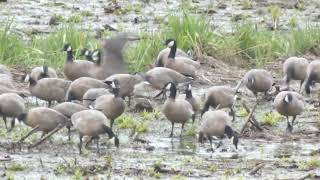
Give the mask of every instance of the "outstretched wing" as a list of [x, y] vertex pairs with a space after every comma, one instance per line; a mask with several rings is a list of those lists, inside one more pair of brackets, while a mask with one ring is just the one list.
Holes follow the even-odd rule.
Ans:
[[123, 49], [126, 43], [129, 39], [127, 38], [129, 37], [127, 33], [122, 33], [112, 37], [104, 40], [103, 44], [102, 61], [102, 65], [106, 71], [110, 73], [110, 74], [128, 73], [128, 70], [127, 65], [124, 59], [123, 53]]

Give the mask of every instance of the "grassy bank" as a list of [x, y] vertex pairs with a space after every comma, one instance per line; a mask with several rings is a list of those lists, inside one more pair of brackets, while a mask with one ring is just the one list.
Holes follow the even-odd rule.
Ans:
[[[204, 54], [212, 56], [220, 60], [234, 64], [250, 64], [262, 67], [265, 63], [273, 61], [280, 57], [284, 57], [303, 54], [304, 52], [320, 42], [320, 27], [315, 27], [307, 26], [303, 28], [292, 27], [292, 29], [284, 31], [285, 30], [270, 31], [246, 21], [235, 25], [231, 33], [221, 32], [212, 28], [210, 24], [208, 24], [205, 16], [191, 16], [186, 13], [181, 16], [173, 14], [169, 15], [168, 20], [159, 31], [149, 34], [140, 34], [145, 37], [134, 46], [128, 49], [127, 56], [131, 71], [138, 71], [145, 70], [155, 59], [159, 51], [164, 48], [162, 44], [166, 38], [175, 38], [178, 42], [178, 46], [185, 50], [192, 49], [195, 54]], [[76, 50], [77, 58], [79, 53], [79, 49], [84, 47], [95, 48], [99, 46], [97, 40], [90, 36], [88, 32], [75, 27], [73, 24], [67, 24], [57, 27], [54, 32], [44, 36], [33, 36], [31, 42], [27, 42], [17, 34], [12, 32], [12, 21], [8, 21], [8, 23], [0, 27], [0, 63], [12, 65], [21, 65], [29, 67], [46, 63], [51, 66], [58, 68], [62, 67], [66, 56], [61, 50], [64, 43], [70, 42]]]

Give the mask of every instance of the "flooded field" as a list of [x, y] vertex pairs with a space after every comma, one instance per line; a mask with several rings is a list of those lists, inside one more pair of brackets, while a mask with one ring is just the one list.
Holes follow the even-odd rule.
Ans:
[[299, 26], [303, 26], [307, 23], [312, 25], [318, 23], [320, 19], [320, 13], [318, 10], [320, 6], [320, 2], [316, 0], [303, 1], [281, 0], [246, 0], [242, 1], [224, 0], [219, 1], [209, 0], [194, 0], [186, 1], [168, 0], [164, 1], [154, 0], [135, 0], [131, 1], [121, 0], [112, 1], [100, 0], [80, 0], [65, 1], [57, 0], [53, 1], [45, 0], [12, 0], [5, 3], [0, 3], [0, 21], [6, 21], [7, 17], [12, 17], [15, 21], [16, 27], [19, 31], [28, 35], [31, 34], [44, 33], [52, 31], [52, 27], [65, 21], [71, 21], [75, 22], [84, 28], [89, 28], [95, 30], [105, 25], [109, 26], [120, 31], [139, 32], [150, 32], [155, 30], [166, 21], [167, 13], [175, 13], [183, 4], [187, 4], [191, 13], [203, 14], [207, 14], [206, 17], [217, 30], [231, 30], [234, 22], [246, 19], [251, 20], [255, 23], [259, 24], [263, 24], [268, 27], [273, 27], [270, 12], [270, 6], [276, 5], [282, 8], [279, 19], [280, 28], [286, 29], [294, 23]]
[[[47, 141], [37, 147], [29, 149], [28, 146], [40, 139], [40, 132], [29, 137], [21, 146], [16, 142], [31, 130], [22, 123], [17, 123], [16, 128], [8, 134], [3, 123], [0, 119], [0, 179], [96, 179], [263, 179], [267, 180], [272, 179], [320, 179], [320, 120], [318, 94], [313, 94], [315, 101], [311, 104], [306, 104], [306, 109], [302, 115], [298, 117], [292, 134], [286, 133], [286, 118], [280, 116], [273, 110], [272, 101], [262, 100], [255, 111], [254, 115], [260, 125], [262, 132], [253, 126], [243, 127], [247, 120], [248, 113], [243, 107], [243, 103], [252, 109], [256, 101], [252, 93], [242, 86], [240, 98], [235, 104], [236, 120], [229, 124], [241, 134], [237, 150], [227, 137], [223, 139], [223, 144], [213, 152], [208, 151], [210, 145], [208, 141], [203, 144], [198, 144], [198, 130], [201, 120], [199, 113], [193, 126], [190, 120], [186, 125], [183, 137], [179, 136], [181, 125], [175, 125], [173, 138], [169, 137], [171, 125], [161, 112], [163, 102], [156, 100], [151, 101], [155, 111], [150, 113], [139, 113], [134, 111], [135, 97], [131, 106], [126, 108], [126, 112], [121, 119], [127, 118], [138, 119], [148, 125], [139, 133], [116, 122], [114, 129], [120, 140], [120, 145], [118, 149], [108, 141], [107, 135], [101, 136], [100, 141], [101, 154], [97, 155], [95, 142], [91, 143], [81, 156], [78, 150], [79, 137], [76, 131], [72, 129], [72, 140], [68, 141], [67, 130], [63, 129], [54, 135]], [[0, 22], [5, 22], [8, 17], [13, 17], [15, 25], [14, 29], [25, 35], [47, 33], [63, 21], [75, 20], [79, 26], [95, 30], [102, 26], [107, 25], [120, 31], [139, 32], [153, 31], [166, 21], [167, 14], [176, 12], [180, 7], [182, 1], [171, 0], [161, 1], [156, 0], [142, 1], [134, 0], [129, 2], [124, 0], [115, 1], [95, 0], [52, 1], [38, 0], [9, 0], [5, 3], [0, 3]], [[243, 3], [247, 1], [229, 1], [191, 0], [189, 10], [195, 13], [207, 13], [208, 20], [216, 29], [231, 30], [234, 21], [239, 21], [245, 17], [268, 27], [272, 27], [268, 6], [273, 5], [279, 5], [282, 9], [280, 28], [285, 29], [290, 25], [290, 19], [297, 17], [297, 25], [302, 25], [308, 22], [313, 25], [320, 21], [320, 1], [316, 0], [305, 1], [277, 0], [255, 0], [251, 6]], [[211, 85], [228, 85], [234, 88], [247, 70], [220, 63], [203, 65], [198, 71], [199, 77], [193, 84], [193, 93], [195, 97], [203, 100], [204, 94]], [[278, 63], [267, 64], [277, 82], [282, 78], [281, 68]], [[28, 85], [19, 81], [21, 73], [18, 68], [15, 75], [16, 86], [26, 89]], [[28, 98], [29, 108], [37, 106], [34, 98]], [[293, 89], [298, 90], [299, 86], [298, 82], [293, 82]], [[47, 106], [45, 102], [40, 101], [40, 106]], [[218, 144], [219, 140], [215, 140], [213, 144]], [[179, 98], [185, 98], [181, 93]], [[320, 58], [314, 56], [310, 59]]]
[[[28, 145], [32, 144], [40, 137], [40, 133], [32, 136], [20, 147], [15, 143], [31, 129], [20, 123], [14, 131], [7, 134], [2, 120], [1, 122], [0, 155], [1, 166], [0, 171], [2, 177], [14, 177], [14, 179], [69, 179], [89, 177], [93, 179], [147, 179], [154, 178], [177, 179], [297, 179], [309, 175], [315, 178], [320, 176], [319, 162], [320, 152], [318, 108], [308, 104], [306, 111], [298, 118], [293, 134], [287, 134], [285, 130], [286, 126], [286, 120], [273, 112], [274, 118], [279, 118], [273, 123], [268, 121], [265, 116], [272, 111], [272, 102], [263, 100], [259, 105], [254, 115], [263, 129], [262, 133], [254, 127], [246, 128], [240, 138], [238, 149], [235, 149], [229, 139], [225, 138], [222, 146], [212, 152], [208, 151], [210, 145], [208, 141], [200, 145], [197, 138], [198, 126], [202, 120], [198, 116], [194, 127], [191, 122], [186, 125], [184, 136], [179, 137], [180, 125], [175, 126], [173, 138], [169, 138], [171, 125], [160, 112], [162, 103], [155, 101], [151, 101], [157, 112], [148, 114], [134, 113], [134, 106], [127, 107], [126, 115], [132, 114], [134, 118], [141, 118], [148, 123], [147, 133], [134, 133], [132, 129], [123, 129], [116, 125], [114, 130], [119, 137], [121, 145], [119, 149], [108, 143], [108, 136], [101, 136], [101, 155], [96, 154], [96, 146], [94, 142], [80, 156], [78, 152], [78, 134], [72, 131], [72, 141], [68, 141], [66, 128], [51, 137], [49, 141], [43, 143], [36, 148], [28, 149]], [[255, 103], [255, 97], [243, 87], [240, 98], [236, 104], [236, 121], [231, 124], [239, 133], [248, 117], [242, 106], [242, 101], [251, 109]], [[229, 73], [216, 68], [214, 73], [207, 68], [203, 68], [199, 72], [219, 85], [224, 84], [236, 85], [236, 81], [232, 80], [226, 81], [220, 79], [235, 79], [244, 71], [233, 69], [239, 73], [232, 78]], [[194, 96], [201, 99], [209, 85], [199, 81], [194, 86]], [[34, 99], [29, 99], [30, 107], [35, 105]], [[220, 140], [215, 140], [213, 144], [217, 144]], [[280, 74], [275, 74], [275, 77], [280, 78]], [[293, 87], [298, 89], [298, 82]], [[45, 107], [44, 101], [39, 104]], [[185, 98], [181, 93], [180, 98]]]

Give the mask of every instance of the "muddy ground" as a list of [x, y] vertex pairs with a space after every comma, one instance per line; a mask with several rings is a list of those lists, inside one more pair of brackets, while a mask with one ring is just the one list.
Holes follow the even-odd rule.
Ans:
[[[99, 29], [101, 26], [108, 25], [120, 31], [139, 32], [150, 32], [158, 29], [161, 24], [165, 23], [168, 13], [177, 13], [176, 9], [181, 9], [181, 2], [189, 2], [189, 13], [203, 13], [208, 14], [207, 19], [216, 30], [231, 30], [235, 22], [244, 19], [252, 20], [255, 23], [271, 27], [272, 23], [270, 12], [270, 5], [276, 5], [281, 7], [279, 22], [280, 29], [288, 29], [293, 21], [299, 26], [303, 26], [307, 23], [311, 25], [319, 23], [320, 17], [320, 13], [318, 10], [320, 6], [320, 1], [316, 0], [301, 1], [295, 0], [250, 0], [247, 2], [252, 2], [252, 6], [245, 5], [247, 0], [236, 1], [234, 0], [192, 0], [188, 1], [172, 0], [161, 1], [157, 0], [133, 0], [129, 1], [123, 0], [110, 1], [106, 0], [74, 0], [70, 1], [56, 0], [52, 1], [46, 0], [8, 0], [8, 3], [0, 3], [0, 22], [6, 22], [8, 17], [14, 19], [15, 28], [20, 32], [28, 35], [48, 32], [52, 31], [54, 26], [64, 22], [73, 20], [83, 28], [89, 28], [93, 30]], [[111, 2], [117, 2], [116, 4]]]
[[[263, 100], [259, 105], [254, 115], [262, 128], [262, 132], [253, 127], [246, 128], [240, 139], [239, 148], [235, 149], [228, 139], [224, 139], [222, 147], [217, 148], [214, 153], [206, 151], [210, 148], [209, 143], [199, 144], [196, 136], [187, 136], [193, 134], [187, 133], [180, 138], [180, 125], [175, 126], [173, 139], [169, 138], [171, 126], [162, 114], [158, 117], [156, 113], [151, 113], [149, 118], [143, 119], [149, 122], [148, 132], [136, 134], [129, 129], [122, 129], [115, 125], [115, 131], [119, 136], [121, 144], [119, 149], [108, 143], [107, 136], [101, 136], [101, 154], [97, 155], [95, 143], [91, 144], [90, 149], [84, 151], [84, 155], [79, 155], [77, 145], [79, 141], [77, 133], [72, 132], [72, 140], [68, 142], [66, 129], [56, 134], [48, 141], [33, 149], [28, 149], [27, 146], [33, 143], [40, 137], [40, 133], [31, 137], [22, 145], [21, 149], [14, 143], [31, 129], [22, 124], [18, 124], [16, 129], [7, 135], [3, 121], [0, 121], [0, 155], [1, 159], [0, 176], [4, 178], [12, 177], [20, 179], [70, 179], [88, 177], [95, 179], [121, 179], [125, 178], [136, 179], [164, 178], [169, 179], [273, 179], [297, 179], [313, 173], [319, 178], [320, 173], [319, 162], [320, 149], [319, 132], [320, 125], [317, 104], [307, 105], [306, 111], [299, 117], [293, 134], [285, 134], [286, 122], [284, 116], [272, 126], [263, 124], [265, 114], [272, 111], [272, 101]], [[240, 69], [229, 67], [211, 58], [210, 62], [217, 62], [204, 65], [198, 73], [200, 78], [194, 84], [194, 96], [202, 100], [205, 90], [212, 85], [218, 85], [227, 84], [234, 87], [245, 71]], [[247, 116], [243, 112], [242, 101], [251, 109], [255, 103], [255, 97], [243, 87], [241, 91], [240, 99], [236, 104], [237, 121], [230, 123], [239, 133], [246, 121]], [[133, 112], [133, 106], [127, 107], [126, 114], [133, 114], [134, 118], [141, 118], [141, 114]], [[161, 102], [151, 101], [157, 111], [161, 110]], [[187, 124], [185, 132], [191, 132], [191, 122]], [[201, 121], [198, 115], [195, 127], [198, 133], [197, 128]], [[281, 74], [274, 73], [276, 79], [281, 79]], [[294, 89], [298, 89], [298, 81], [292, 85]], [[256, 167], [261, 167], [257, 172], [253, 172]], [[25, 84], [17, 83], [21, 86], [26, 86]], [[29, 107], [36, 105], [32, 102]], [[44, 101], [39, 104], [45, 106]], [[179, 96], [184, 99], [184, 94]], [[29, 102], [35, 101], [29, 98]], [[274, 64], [273, 68], [279, 66]], [[215, 143], [220, 142], [216, 139]]]
[[[84, 155], [79, 155], [77, 146], [78, 136], [76, 132], [72, 132], [72, 140], [68, 142], [65, 130], [60, 131], [48, 141], [31, 150], [26, 147], [40, 138], [40, 134], [34, 135], [27, 140], [20, 148], [14, 145], [30, 129], [22, 124], [18, 124], [14, 131], [7, 135], [3, 121], [0, 121], [0, 179], [12, 178], [17, 179], [70, 179], [88, 177], [92, 179], [149, 179], [153, 178], [176, 179], [294, 179], [306, 177], [310, 174], [315, 174], [314, 178], [319, 178], [320, 172], [319, 109], [314, 104], [306, 106], [306, 110], [298, 119], [293, 134], [285, 134], [286, 122], [283, 116], [280, 121], [272, 126], [263, 124], [265, 114], [272, 111], [272, 102], [263, 100], [258, 106], [255, 116], [263, 129], [262, 133], [253, 127], [245, 129], [239, 143], [239, 150], [235, 149], [229, 141], [225, 139], [222, 147], [216, 149], [214, 153], [207, 151], [209, 143], [197, 144], [197, 136], [187, 136], [179, 137], [180, 125], [175, 125], [175, 135], [172, 139], [168, 137], [171, 129], [170, 124], [163, 115], [159, 117], [151, 115], [148, 131], [137, 135], [129, 129], [120, 129], [116, 124], [115, 131], [119, 136], [121, 144], [119, 150], [107, 143], [107, 136], [101, 136], [101, 156], [96, 154], [95, 143], [91, 144], [90, 149], [84, 151]], [[181, 1], [152, 1], [148, 4], [136, 0], [131, 4], [142, 4], [141, 8], [119, 15], [112, 13], [106, 13], [102, 5], [107, 5], [108, 1], [91, 1], [87, 0], [66, 2], [57, 0], [55, 4], [51, 1], [28, 0], [10, 1], [6, 3], [0, 3], [0, 21], [4, 20], [7, 15], [15, 16], [16, 29], [27, 34], [34, 32], [48, 32], [53, 29], [49, 24], [50, 18], [55, 14], [60, 14], [67, 19], [74, 15], [82, 14], [82, 20], [79, 24], [85, 24], [97, 28], [105, 24], [111, 25], [115, 28], [133, 31], [151, 31], [159, 26], [169, 9], [177, 9]], [[209, 4], [213, 4], [215, 12], [210, 15], [213, 25], [218, 28], [231, 29], [231, 19], [238, 14], [249, 14], [256, 22], [270, 23], [267, 10], [271, 2], [283, 7], [284, 13], [280, 19], [283, 23], [284, 29], [291, 14], [297, 14], [299, 22], [309, 21], [315, 23], [319, 20], [319, 1], [306, 1], [303, 10], [296, 10], [294, 1], [282, 1], [278, 0], [266, 1], [254, 1], [253, 9], [244, 10], [238, 1], [226, 1], [220, 4], [216, 1], [196, 0], [192, 5], [198, 5], [200, 10], [205, 11]], [[234, 88], [246, 70], [231, 67], [216, 60], [210, 59], [210, 63], [202, 66], [198, 73], [200, 78], [194, 83], [194, 95], [201, 100], [206, 89], [212, 85], [230, 85]], [[239, 133], [247, 119], [243, 112], [242, 101], [251, 109], [255, 102], [254, 96], [244, 88], [241, 88], [241, 99], [236, 102], [237, 121], [230, 123]], [[278, 63], [267, 65], [266, 68], [273, 71], [276, 80], [281, 78], [281, 69]], [[132, 106], [127, 108], [127, 114], [133, 114], [135, 118], [141, 118], [141, 114], [134, 113]], [[151, 101], [157, 111], [161, 110], [161, 103], [157, 101]], [[120, 7], [129, 7], [127, 1], [119, 1]], [[19, 83], [17, 76], [17, 87], [26, 87], [26, 84]], [[90, 17], [83, 14], [85, 10], [93, 13]], [[298, 82], [294, 82], [293, 89], [298, 90]], [[196, 130], [201, 121], [198, 116], [196, 123]], [[186, 132], [191, 129], [191, 122], [186, 126]], [[34, 100], [28, 99], [31, 103], [30, 107], [35, 106]], [[305, 56], [310, 60], [318, 57]], [[138, 23], [133, 22], [138, 16]], [[39, 104], [44, 106], [43, 102]]]

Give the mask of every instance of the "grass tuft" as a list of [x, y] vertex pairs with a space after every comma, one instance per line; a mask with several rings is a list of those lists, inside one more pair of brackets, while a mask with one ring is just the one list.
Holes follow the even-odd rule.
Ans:
[[274, 126], [278, 124], [281, 120], [282, 118], [280, 114], [275, 112], [271, 113], [268, 113], [264, 114], [262, 121], [262, 124], [265, 125]]
[[143, 120], [139, 120], [134, 118], [132, 115], [128, 114], [123, 114], [118, 118], [116, 122], [119, 128], [126, 129], [132, 129], [134, 132], [143, 133], [147, 132], [149, 129], [149, 121]]
[[[188, 8], [184, 8], [182, 15], [172, 13], [167, 16], [166, 21], [158, 30], [151, 33], [141, 33], [141, 40], [134, 45], [130, 46], [126, 54], [130, 72], [137, 72], [149, 69], [157, 57], [159, 51], [165, 48], [163, 44], [167, 38], [172, 38], [176, 39], [179, 47], [185, 51], [192, 50], [195, 57], [203, 54], [212, 56], [223, 61], [238, 65], [251, 65], [260, 67], [281, 57], [301, 55], [320, 42], [320, 27], [308, 25], [299, 28], [295, 28], [297, 21], [294, 16], [289, 22], [291, 30], [285, 30], [269, 31], [264, 27], [249, 21], [243, 21], [234, 25], [231, 32], [220, 32], [212, 28], [205, 15], [191, 16]], [[52, 67], [59, 68], [63, 67], [66, 56], [61, 50], [64, 43], [70, 42], [76, 51], [75, 54], [77, 59], [79, 56], [79, 48], [87, 47], [94, 49], [99, 47], [97, 40], [89, 33], [90, 31], [75, 26], [74, 23], [81, 21], [83, 17], [90, 14], [84, 13], [80, 14], [69, 18], [70, 24], [63, 20], [62, 25], [55, 27], [52, 33], [45, 35], [32, 35], [31, 42], [25, 42], [21, 36], [13, 31], [13, 19], [8, 19], [7, 23], [0, 26], [0, 59], [2, 63], [12, 65], [19, 65], [25, 67], [31, 67], [45, 63]], [[281, 9], [275, 5], [269, 8], [272, 15], [272, 21], [277, 24], [281, 15]], [[139, 11], [140, 5], [132, 5], [131, 11]], [[242, 1], [245, 3], [250, 3], [250, 1]]]
[[194, 125], [189, 125], [184, 132], [184, 135], [189, 136], [195, 137], [197, 133], [197, 127]]
[[242, 2], [243, 8], [244, 9], [252, 9], [253, 8], [253, 4], [252, 0], [245, 0]]
[[7, 170], [12, 171], [23, 171], [27, 169], [28, 167], [28, 166], [18, 163], [11, 163], [7, 168]]
[[316, 169], [320, 168], [320, 160], [318, 156], [313, 156], [310, 160], [306, 161], [307, 160], [302, 160], [298, 162], [298, 165], [299, 169], [304, 170], [309, 170]]

